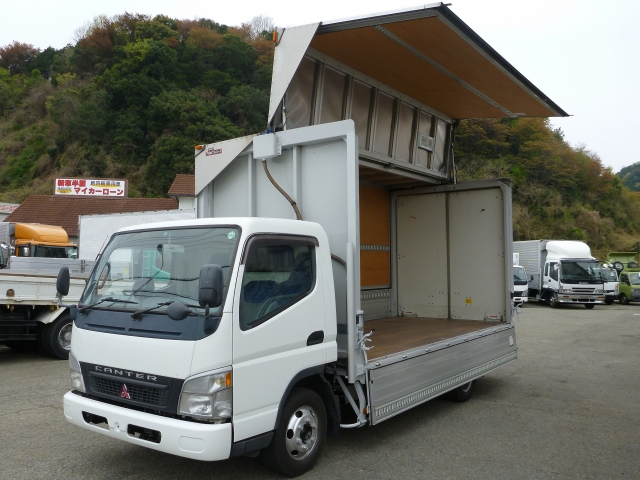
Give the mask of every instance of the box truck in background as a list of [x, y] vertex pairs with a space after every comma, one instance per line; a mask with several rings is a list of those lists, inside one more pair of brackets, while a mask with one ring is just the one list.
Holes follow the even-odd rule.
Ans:
[[604, 303], [604, 287], [605, 279], [602, 274], [600, 263], [593, 257], [587, 244], [580, 241], [558, 240], [533, 240], [513, 242], [513, 251], [519, 254], [520, 262], [527, 272], [528, 277], [530, 294], [534, 294], [538, 301], [545, 302], [554, 307], [563, 304], [583, 304], [589, 309], [596, 305]]

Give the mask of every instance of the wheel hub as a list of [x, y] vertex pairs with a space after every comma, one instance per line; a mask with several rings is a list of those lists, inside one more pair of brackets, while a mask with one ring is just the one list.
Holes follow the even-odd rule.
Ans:
[[317, 442], [318, 436], [318, 423], [316, 414], [312, 408], [308, 406], [304, 406], [297, 409], [293, 414], [289, 420], [286, 433], [286, 443], [287, 451], [291, 457], [297, 460], [301, 460], [310, 454]]
[[68, 351], [69, 351], [71, 346], [72, 332], [72, 322], [63, 327], [60, 331], [58, 335], [58, 341], [61, 347]]

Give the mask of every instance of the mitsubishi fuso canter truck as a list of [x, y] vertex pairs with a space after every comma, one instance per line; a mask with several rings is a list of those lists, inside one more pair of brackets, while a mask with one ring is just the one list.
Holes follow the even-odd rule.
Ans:
[[[337, 435], [341, 429], [376, 425], [442, 394], [460, 402], [471, 398], [476, 380], [517, 358], [517, 340], [512, 318], [513, 298], [511, 191], [509, 179], [457, 182], [453, 146], [457, 121], [462, 118], [567, 115], [476, 35], [443, 4], [371, 17], [291, 28], [277, 32], [267, 132], [195, 147], [197, 219], [128, 226], [114, 234], [102, 251], [78, 305], [73, 308], [74, 326], [70, 353], [71, 389], [64, 397], [64, 415], [73, 425], [125, 442], [192, 459], [214, 461], [240, 455], [260, 456], [271, 469], [292, 477], [308, 471], [317, 462], [328, 435]], [[59, 276], [59, 293], [64, 296], [67, 283], [64, 269]]]

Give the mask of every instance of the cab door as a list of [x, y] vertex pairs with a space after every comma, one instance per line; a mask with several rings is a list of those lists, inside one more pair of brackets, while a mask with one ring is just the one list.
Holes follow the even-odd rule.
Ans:
[[287, 388], [296, 375], [306, 369], [326, 364], [326, 347], [324, 343], [325, 319], [325, 304], [322, 271], [316, 258], [318, 251], [318, 240], [312, 237], [268, 234], [252, 236], [247, 242], [241, 262], [235, 292], [233, 315], [234, 324], [233, 343], [233, 405], [234, 441], [238, 441], [273, 430], [279, 407]]
[[551, 292], [558, 289], [559, 285], [559, 262], [550, 262], [545, 264], [543, 283], [543, 289], [550, 290]]

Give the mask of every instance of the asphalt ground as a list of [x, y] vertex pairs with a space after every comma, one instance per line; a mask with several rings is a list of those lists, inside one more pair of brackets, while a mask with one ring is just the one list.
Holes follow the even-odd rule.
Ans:
[[[554, 309], [536, 304], [526, 304], [516, 325], [519, 359], [479, 380], [472, 399], [460, 405], [438, 398], [375, 426], [343, 431], [339, 438], [330, 438], [318, 465], [303, 478], [362, 479], [417, 478], [530, 479], [640, 478], [640, 305], [623, 306], [618, 303], [589, 310], [576, 306]], [[69, 387], [68, 363], [36, 353], [21, 353], [0, 346], [0, 479], [89, 479], [150, 478], [228, 479], [279, 478], [253, 458], [237, 458], [222, 462], [205, 463], [168, 455], [111, 439], [67, 424], [63, 412], [62, 397]]]

